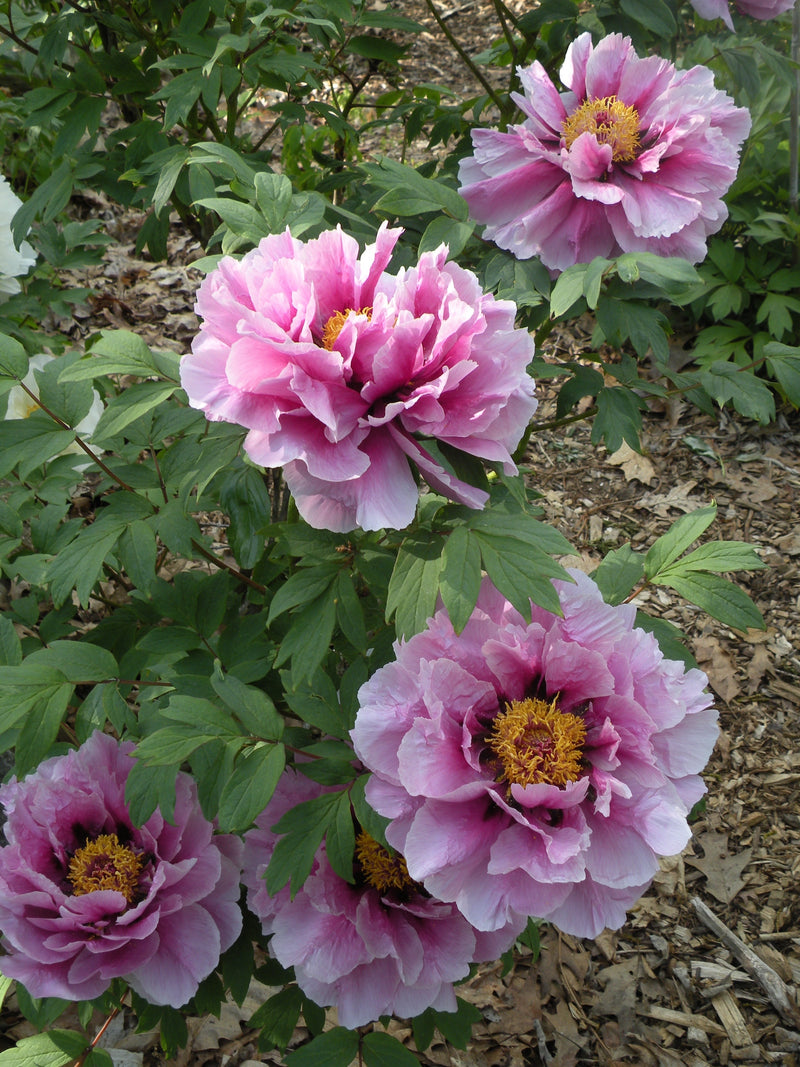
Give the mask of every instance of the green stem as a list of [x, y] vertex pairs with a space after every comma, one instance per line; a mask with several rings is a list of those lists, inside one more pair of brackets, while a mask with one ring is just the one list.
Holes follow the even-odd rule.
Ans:
[[427, 6], [445, 37], [457, 53], [466, 66], [483, 87], [495, 105], [502, 114], [503, 107], [500, 100], [492, 86], [462, 47], [447, 27], [435, 5], [434, 0], [424, 0]]
[[103, 471], [123, 489], [129, 492], [135, 492], [132, 488], [103, 462], [80, 437], [75, 430], [48, 408], [34, 392], [22, 381], [18, 379], [18, 383], [27, 395], [34, 401], [36, 405], [60, 427], [73, 433], [75, 441], [93, 463], [100, 467]]
[[195, 550], [201, 554], [207, 560], [219, 568], [228, 572], [242, 582], [260, 593], [265, 594], [267, 591], [267, 587], [255, 581], [241, 571], [222, 560], [200, 543], [193, 538], [191, 542]]

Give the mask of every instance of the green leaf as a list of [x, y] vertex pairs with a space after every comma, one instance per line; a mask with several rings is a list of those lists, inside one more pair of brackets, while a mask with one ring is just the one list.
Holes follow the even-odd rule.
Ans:
[[326, 592], [337, 577], [339, 570], [339, 563], [324, 563], [299, 569], [280, 585], [270, 604], [267, 625], [271, 625], [285, 611], [310, 603]]
[[157, 184], [152, 197], [152, 205], [155, 213], [159, 214], [169, 202], [179, 176], [189, 157], [189, 149], [183, 145], [177, 144], [167, 150], [168, 155], [162, 161]]
[[766, 564], [758, 555], [752, 545], [737, 541], [713, 541], [702, 545], [694, 551], [681, 559], [671, 570], [677, 569], [681, 571], [694, 570], [722, 573], [743, 570], [749, 571], [765, 568]]
[[219, 827], [224, 832], [241, 832], [249, 827], [257, 815], [263, 811], [271, 797], [284, 768], [285, 756], [283, 745], [259, 743], [251, 749], [240, 752], [231, 775], [222, 790], [218, 816]]
[[800, 348], [787, 346], [776, 342], [770, 342], [764, 346], [764, 353], [767, 358], [767, 366], [771, 374], [775, 377], [786, 394], [787, 399], [796, 407], [800, 407]]
[[275, 659], [275, 666], [279, 666], [291, 657], [292, 663], [292, 677], [299, 679], [311, 677], [318, 668], [329, 650], [335, 624], [336, 612], [335, 589], [331, 586], [324, 593], [302, 609], [293, 614], [290, 629], [282, 641]]
[[444, 1012], [434, 1011], [434, 1018], [436, 1027], [448, 1042], [458, 1048], [465, 1049], [471, 1038], [473, 1024], [481, 1021], [482, 1017], [477, 1008], [461, 998], [457, 998], [457, 1012]]
[[269, 524], [271, 513], [270, 500], [263, 473], [250, 466], [243, 466], [240, 470], [224, 475], [220, 489], [220, 503], [231, 520], [227, 535], [230, 546], [240, 566], [251, 569], [263, 554], [267, 545], [262, 530]]
[[252, 931], [248, 929], [249, 923], [245, 921], [242, 932], [233, 945], [224, 952], [221, 958], [221, 968], [224, 985], [229, 988], [234, 1001], [241, 1007], [246, 999], [255, 967], [254, 948], [252, 937]]
[[345, 740], [349, 738], [349, 729], [352, 724], [347, 721], [339, 701], [337, 691], [327, 674], [319, 668], [308, 679], [303, 672], [298, 677], [285, 671], [281, 673], [287, 703], [293, 712], [302, 720], [328, 734]]
[[612, 453], [618, 450], [624, 439], [635, 451], [640, 449], [639, 435], [642, 423], [641, 402], [631, 390], [619, 387], [607, 387], [600, 391], [597, 398], [597, 414], [592, 425], [591, 440], [594, 445], [604, 438], [607, 451]]
[[170, 695], [166, 707], [160, 711], [165, 718], [184, 723], [191, 728], [204, 727], [208, 733], [226, 741], [240, 738], [244, 743], [244, 738], [230, 714], [205, 698], [178, 693]]
[[83, 1035], [74, 1031], [57, 1029], [20, 1040], [15, 1047], [0, 1053], [0, 1066], [5, 1067], [59, 1067], [73, 1062], [81, 1057], [88, 1047], [88, 1039]]
[[298, 804], [283, 816], [272, 828], [275, 832], [286, 835], [277, 842], [266, 873], [266, 884], [268, 893], [273, 896], [289, 881], [293, 897], [310, 873], [315, 854], [331, 822], [335, 818], [339, 800], [339, 794], [326, 794]]
[[457, 526], [446, 541], [442, 555], [442, 568], [439, 577], [439, 589], [445, 607], [456, 632], [460, 632], [468, 621], [476, 604], [481, 585], [481, 555], [479, 545], [464, 526]]
[[738, 630], [745, 631], [749, 628], [765, 629], [764, 620], [758, 608], [740, 587], [720, 576], [702, 571], [692, 572], [683, 572], [676, 568], [660, 572], [654, 583], [672, 588], [680, 595], [722, 623]]
[[52, 599], [57, 608], [66, 601], [74, 588], [82, 606], [86, 606], [96, 582], [99, 578], [106, 558], [112, 551], [123, 531], [121, 527], [108, 528], [98, 522], [82, 531], [78, 537], [59, 553], [48, 570]]
[[741, 369], [734, 363], [718, 360], [698, 375], [701, 384], [713, 399], [721, 406], [730, 401], [738, 412], [763, 424], [767, 424], [775, 418], [775, 407], [773, 395], [767, 385], [750, 371]]
[[567, 313], [584, 296], [584, 286], [587, 264], [578, 264], [568, 268], [560, 274], [552, 290], [550, 300], [550, 313], [552, 318], [557, 318]]
[[353, 870], [353, 858], [355, 846], [355, 835], [349, 793], [345, 791], [339, 795], [339, 802], [335, 810], [334, 817], [328, 826], [326, 837], [326, 854], [331, 867], [341, 878], [350, 883], [354, 883]]
[[155, 534], [149, 523], [138, 519], [125, 529], [120, 539], [118, 549], [120, 561], [135, 587], [147, 593], [156, 577], [157, 546]]
[[389, 847], [385, 837], [385, 830], [389, 823], [388, 819], [378, 814], [367, 802], [365, 796], [365, 788], [370, 776], [369, 774], [364, 774], [355, 780], [349, 791], [350, 800], [358, 822], [364, 831], [385, 848]]
[[197, 522], [192, 515], [187, 514], [183, 505], [178, 499], [173, 499], [160, 508], [157, 521], [157, 531], [159, 536], [169, 550], [176, 555], [191, 557], [194, 551], [192, 541], [201, 539], [201, 533]]
[[658, 36], [664, 38], [670, 38], [677, 33], [677, 27], [674, 16], [664, 0], [621, 0], [621, 6], [624, 13]]
[[21, 1013], [40, 1031], [48, 1029], [70, 1006], [71, 1001], [54, 997], [42, 998], [33, 998], [23, 984], [18, 984], [16, 991], [17, 999]]
[[0, 376], [20, 380], [28, 373], [28, 355], [20, 342], [8, 336], [0, 335]]
[[6, 615], [0, 615], [0, 666], [19, 666], [22, 662], [22, 648], [20, 639], [10, 618]]
[[454, 190], [439, 181], [426, 178], [414, 168], [384, 157], [375, 164], [364, 164], [364, 170], [369, 174], [371, 183], [387, 190], [373, 208], [389, 214], [417, 216], [428, 212], [443, 210], [459, 222], [467, 222], [468, 208], [465, 200]]
[[398, 552], [388, 589], [386, 609], [387, 622], [395, 614], [395, 624], [398, 636], [409, 638], [424, 628], [426, 622], [433, 614], [435, 607], [442, 561], [443, 541], [432, 541], [427, 537], [412, 536], [405, 538]]
[[557, 578], [569, 580], [567, 573], [546, 553], [527, 544], [523, 540], [503, 534], [494, 536], [487, 531], [476, 531], [474, 535], [479, 546], [484, 569], [492, 583], [528, 621], [531, 616], [531, 600], [555, 614], [561, 615], [560, 601], [550, 579]]
[[644, 574], [644, 556], [632, 549], [629, 542], [617, 549], [609, 552], [592, 575], [606, 602], [613, 605], [621, 604]]
[[0, 1008], [2, 1008], [6, 996], [13, 983], [13, 980], [0, 974]]
[[373, 1031], [365, 1035], [362, 1046], [364, 1061], [368, 1067], [419, 1067], [419, 1059], [395, 1037], [387, 1032]]
[[636, 611], [636, 626], [655, 637], [664, 656], [683, 663], [686, 670], [697, 669], [698, 663], [685, 644], [685, 636], [680, 629], [665, 619], [650, 616], [641, 611]]
[[300, 1015], [304, 999], [302, 991], [295, 985], [290, 985], [279, 991], [258, 1008], [249, 1021], [248, 1026], [261, 1030], [261, 1048], [266, 1044], [284, 1051], [292, 1037]]
[[199, 747], [207, 742], [216, 740], [217, 735], [207, 730], [189, 732], [188, 723], [180, 726], [161, 728], [138, 742], [134, 755], [151, 767], [160, 766], [177, 767]]
[[277, 711], [271, 699], [261, 690], [244, 683], [234, 675], [222, 673], [220, 665], [217, 660], [211, 682], [215, 691], [248, 731], [258, 737], [270, 740], [279, 740], [283, 733], [284, 721]]
[[125, 787], [125, 801], [134, 824], [140, 826], [146, 822], [158, 806], [167, 821], [174, 819], [174, 810], [178, 767], [149, 766], [140, 760], [135, 762], [129, 773]]
[[347, 1067], [357, 1057], [360, 1036], [355, 1032], [339, 1026], [315, 1037], [312, 1041], [291, 1053], [287, 1059], [287, 1067]]
[[345, 570], [340, 570], [337, 581], [335, 592], [337, 621], [342, 632], [347, 639], [360, 653], [366, 651], [368, 641], [362, 602], [356, 591], [354, 575]]
[[110, 402], [103, 413], [92, 435], [93, 444], [110, 444], [114, 437], [118, 435], [135, 420], [155, 409], [172, 395], [177, 387], [175, 384], [163, 382], [141, 382], [128, 387]]
[[116, 659], [107, 649], [87, 641], [67, 640], [51, 641], [47, 648], [38, 650], [27, 657], [26, 664], [41, 664], [59, 671], [73, 684], [101, 681], [114, 678], [118, 675], [119, 669]]
[[141, 337], [129, 331], [121, 330], [102, 330], [99, 339], [92, 344], [91, 353], [63, 370], [59, 376], [61, 382], [88, 380], [105, 377], [111, 374], [123, 374], [141, 377], [149, 377], [157, 372], [154, 358], [148, 347]]
[[450, 217], [444, 216], [432, 220], [427, 227], [421, 238], [418, 250], [420, 254], [426, 251], [435, 251], [442, 243], [448, 246], [448, 258], [455, 258], [461, 253], [475, 229], [475, 224], [471, 222], [459, 222]]
[[35, 722], [40, 717], [48, 720], [57, 715], [61, 716], [66, 709], [73, 692], [74, 687], [59, 670], [25, 662], [21, 665], [0, 667], [0, 734], [14, 727], [26, 715]]
[[696, 540], [702, 535], [715, 519], [717, 510], [715, 503], [682, 516], [674, 523], [666, 533], [657, 539], [646, 554], [644, 562], [644, 572], [648, 580], [652, 580], [675, 560]]
[[258, 172], [254, 179], [257, 205], [262, 214], [271, 233], [277, 233], [284, 229], [292, 202], [292, 188], [291, 181], [284, 175], [267, 172]]
[[217, 213], [232, 233], [246, 237], [256, 245], [261, 238], [269, 235], [269, 230], [261, 213], [250, 205], [228, 197], [218, 198], [202, 198], [194, 202], [196, 206], [206, 208]]

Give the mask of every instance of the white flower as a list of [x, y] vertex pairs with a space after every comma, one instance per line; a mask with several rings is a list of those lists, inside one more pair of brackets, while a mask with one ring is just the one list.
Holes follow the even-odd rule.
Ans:
[[16, 277], [26, 274], [36, 264], [36, 253], [28, 242], [23, 241], [18, 250], [15, 246], [11, 230], [11, 222], [18, 209], [22, 206], [22, 202], [13, 191], [5, 178], [0, 177], [0, 301], [20, 291], [20, 284]]
[[[19, 385], [15, 385], [8, 391], [7, 398], [6, 419], [24, 419], [29, 417], [40, 407], [33, 398]], [[92, 390], [92, 402], [89, 411], [74, 428], [76, 432], [85, 443], [89, 444], [90, 438], [104, 410], [102, 399], [96, 390]], [[39, 353], [30, 358], [28, 372], [22, 380], [23, 384], [35, 394], [39, 395], [39, 388], [35, 373], [42, 370], [57, 357], [47, 353]], [[74, 441], [58, 455], [76, 454], [83, 456], [86, 452]], [[75, 470], [84, 470], [90, 465], [86, 463], [79, 465], [73, 465]], [[90, 445], [91, 451], [99, 456], [103, 450]]]

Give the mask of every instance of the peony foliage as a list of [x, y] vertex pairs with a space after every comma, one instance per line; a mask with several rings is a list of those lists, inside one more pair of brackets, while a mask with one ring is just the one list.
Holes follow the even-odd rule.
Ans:
[[[568, 565], [576, 550], [537, 490], [536, 445], [589, 418], [593, 444], [638, 449], [647, 404], [681, 398], [705, 411], [768, 425], [780, 407], [800, 406], [800, 353], [790, 343], [799, 323], [789, 158], [787, 4], [736, 0], [736, 39], [728, 4], [552, 0], [511, 12], [479, 57], [459, 49], [443, 20], [440, 40], [479, 90], [468, 100], [411, 80], [403, 65], [422, 26], [394, 7], [359, 0], [162, 4], [139, 0], [113, 13], [33, 3], [24, 19], [0, 13], [1, 63], [26, 90], [9, 101], [0, 207], [0, 564], [9, 607], [0, 617], [0, 982], [39, 1031], [7, 1055], [107, 1067], [91, 1014], [133, 1010], [171, 1056], [187, 1041], [186, 1019], [273, 987], [250, 1021], [261, 1052], [288, 1049], [287, 1064], [413, 1064], [417, 1057], [383, 1028], [387, 1015], [410, 1020], [417, 1052], [439, 1033], [465, 1048], [476, 1014], [457, 992], [475, 967], [535, 946], [541, 921], [583, 938], [623, 926], [663, 858], [685, 848], [717, 732], [712, 698], [679, 630], [636, 609], [643, 590], [688, 600], [727, 628], [764, 627], [758, 608], [730, 575], [764, 566], [754, 547], [715, 535], [716, 504], [704, 500], [641, 550], [620, 543], [587, 575]], [[109, 327], [82, 336], [71, 317], [92, 294], [73, 288], [72, 268], [112, 269], [119, 211], [140, 218], [136, 252], [164, 260], [176, 232], [197, 242], [195, 328], [190, 345], [155, 347], [108, 310]], [[593, 336], [578, 358], [563, 359], [548, 340], [583, 316]], [[77, 1001], [81, 1030], [47, 1029], [68, 1001]], [[686, 361], [674, 360], [675, 330], [690, 338]], [[301, 1016], [310, 1037], [294, 1049]]]

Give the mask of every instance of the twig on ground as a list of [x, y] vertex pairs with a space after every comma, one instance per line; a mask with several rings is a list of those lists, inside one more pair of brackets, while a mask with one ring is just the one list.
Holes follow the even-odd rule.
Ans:
[[790, 999], [787, 986], [774, 969], [767, 964], [713, 913], [701, 899], [695, 897], [690, 900], [700, 921], [716, 935], [763, 988], [773, 1006], [783, 1018], [796, 1026], [800, 1023], [800, 1008]]

